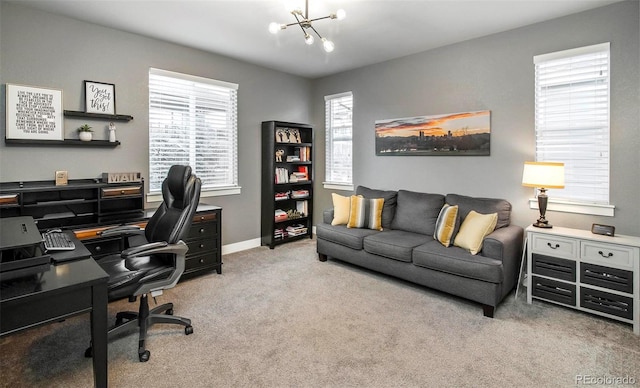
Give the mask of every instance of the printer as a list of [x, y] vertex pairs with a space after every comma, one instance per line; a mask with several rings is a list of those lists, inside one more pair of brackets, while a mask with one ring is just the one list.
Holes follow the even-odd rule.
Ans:
[[44, 253], [41, 235], [32, 216], [22, 216], [20, 217], [14, 217], [0, 218], [0, 281], [8, 280], [31, 275], [50, 270], [51, 256]]

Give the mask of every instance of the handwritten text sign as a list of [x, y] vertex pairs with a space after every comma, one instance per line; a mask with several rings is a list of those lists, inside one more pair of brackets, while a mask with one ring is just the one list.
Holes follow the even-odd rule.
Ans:
[[85, 112], [90, 113], [115, 114], [115, 86], [112, 84], [102, 83], [89, 81], [85, 81]]

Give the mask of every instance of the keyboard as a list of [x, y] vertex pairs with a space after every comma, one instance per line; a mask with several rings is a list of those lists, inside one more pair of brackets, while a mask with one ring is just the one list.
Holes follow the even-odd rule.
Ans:
[[58, 231], [50, 231], [42, 234], [44, 242], [45, 248], [48, 251], [75, 250], [75, 245], [65, 233]]

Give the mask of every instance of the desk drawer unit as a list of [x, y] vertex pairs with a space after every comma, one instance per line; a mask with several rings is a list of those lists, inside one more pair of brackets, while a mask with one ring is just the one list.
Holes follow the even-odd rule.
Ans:
[[620, 236], [613, 237], [596, 235], [587, 231], [556, 227], [552, 229], [541, 229], [530, 226], [527, 230], [527, 276], [527, 300], [530, 304], [534, 298], [555, 303], [605, 317], [622, 321], [633, 325], [633, 331], [640, 336], [640, 288], [639, 284], [640, 264], [640, 237]]
[[185, 269], [185, 275], [207, 272], [215, 269], [220, 275], [222, 266], [221, 255], [221, 243], [220, 239], [221, 217], [221, 212], [218, 208], [214, 210], [200, 211], [194, 216], [191, 227], [185, 240], [189, 248], [186, 258]]

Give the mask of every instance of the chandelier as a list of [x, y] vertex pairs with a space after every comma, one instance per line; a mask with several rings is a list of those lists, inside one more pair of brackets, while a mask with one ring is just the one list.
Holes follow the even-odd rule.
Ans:
[[309, 33], [309, 29], [314, 32], [322, 42], [323, 48], [326, 52], [332, 52], [335, 47], [333, 42], [327, 39], [322, 37], [314, 27], [312, 23], [324, 19], [334, 19], [341, 20], [345, 18], [346, 12], [342, 9], [339, 10], [327, 16], [310, 19], [308, 11], [308, 0], [305, 0], [305, 7], [304, 12], [299, 8], [295, 8], [289, 12], [296, 18], [296, 22], [286, 24], [282, 24], [274, 22], [270, 23], [269, 30], [272, 34], [276, 34], [280, 31], [292, 26], [296, 25], [300, 27], [304, 35], [304, 40], [307, 45], [312, 45], [314, 42], [314, 37]]

